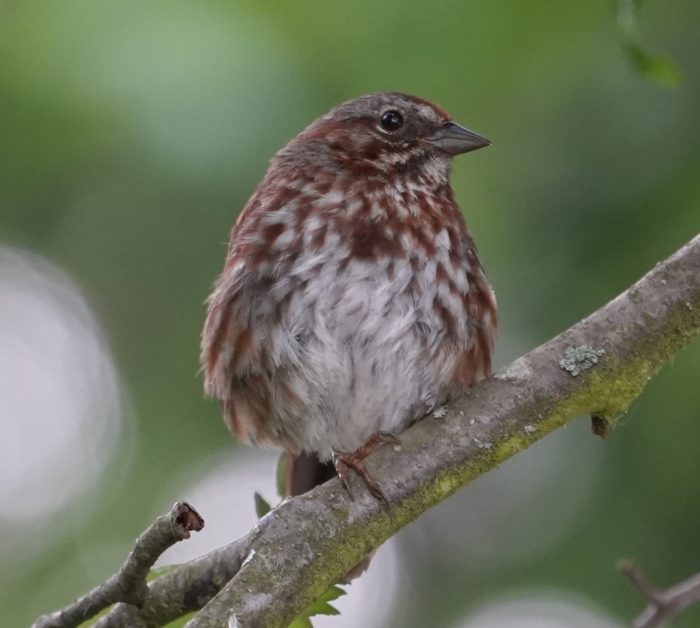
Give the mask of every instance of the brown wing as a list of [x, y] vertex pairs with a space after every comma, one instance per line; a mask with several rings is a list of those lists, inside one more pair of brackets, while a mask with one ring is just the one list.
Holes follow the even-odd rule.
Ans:
[[227, 426], [239, 440], [273, 444], [294, 450], [294, 445], [286, 440], [280, 425], [274, 421], [281, 406], [286, 413], [297, 412], [299, 403], [290, 386], [289, 368], [278, 357], [273, 364], [270, 349], [275, 325], [279, 325], [289, 303], [289, 298], [273, 298], [271, 289], [277, 278], [288, 274], [294, 250], [274, 251], [272, 245], [279, 235], [282, 222], [265, 220], [268, 215], [281, 216], [290, 197], [290, 190], [276, 191], [262, 185], [241, 213], [232, 230], [225, 266], [207, 302], [208, 309], [201, 342], [201, 360], [206, 393], [221, 400]]
[[243, 441], [258, 440], [257, 434], [263, 434], [264, 409], [259, 404], [251, 404], [246, 390], [251, 392], [263, 386], [253, 397], [263, 400], [268, 398], [264, 389], [264, 377], [258, 372], [261, 361], [261, 348], [250, 320], [245, 311], [245, 302], [255, 299], [250, 292], [255, 291], [255, 278], [247, 275], [244, 263], [238, 272], [239, 277], [233, 277], [225, 270], [219, 279], [208, 302], [208, 311], [202, 335], [201, 352], [201, 363], [203, 368], [205, 391], [220, 400], [228, 427], [237, 438]]
[[464, 244], [468, 266], [471, 270], [468, 274], [469, 291], [463, 297], [466, 311], [469, 339], [469, 348], [460, 359], [454, 374], [453, 382], [457, 393], [461, 389], [471, 386], [490, 375], [492, 368], [492, 356], [497, 328], [497, 305], [495, 295], [489, 284], [480, 261], [476, 247], [471, 237], [465, 233]]

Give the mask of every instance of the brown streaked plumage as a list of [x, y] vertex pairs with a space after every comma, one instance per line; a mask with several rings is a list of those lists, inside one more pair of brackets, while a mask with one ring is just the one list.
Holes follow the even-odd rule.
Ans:
[[378, 486], [365, 472], [360, 459], [372, 449], [361, 447], [374, 436], [373, 444], [389, 438], [376, 433], [398, 433], [455, 394], [490, 374], [497, 305], [448, 180], [451, 157], [489, 144], [483, 138], [453, 123], [446, 111], [422, 99], [398, 93], [378, 93], [343, 103], [310, 125], [275, 155], [265, 176], [232, 229], [225, 266], [209, 299], [201, 353], [206, 392], [221, 401], [227, 424], [238, 439], [281, 447], [289, 456], [288, 492], [301, 493], [328, 476], [318, 465], [333, 460], [342, 478], [349, 467], [358, 470], [374, 494], [382, 496]]

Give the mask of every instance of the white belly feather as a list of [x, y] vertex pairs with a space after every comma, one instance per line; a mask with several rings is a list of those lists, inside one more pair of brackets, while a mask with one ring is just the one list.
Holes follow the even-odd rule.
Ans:
[[[323, 459], [328, 459], [333, 449], [351, 451], [362, 445], [375, 431], [382, 430], [397, 433], [444, 401], [449, 374], [453, 372], [459, 349], [455, 346], [454, 358], [439, 362], [433, 359], [444, 338], [443, 324], [432, 307], [439, 288], [435, 279], [436, 265], [448, 251], [441, 251], [432, 259], [424, 260], [416, 273], [406, 258], [344, 261], [348, 254], [344, 246], [330, 238], [317, 258], [306, 257], [295, 265], [288, 276], [278, 280], [272, 290], [280, 297], [291, 289], [294, 295], [284, 324], [275, 331], [271, 344], [280, 360], [289, 361], [290, 357], [296, 366], [291, 382], [293, 389], [303, 400], [306, 410], [290, 435], [303, 450], [316, 452]], [[300, 282], [306, 285], [299, 291]], [[466, 274], [459, 279], [466, 282]]]

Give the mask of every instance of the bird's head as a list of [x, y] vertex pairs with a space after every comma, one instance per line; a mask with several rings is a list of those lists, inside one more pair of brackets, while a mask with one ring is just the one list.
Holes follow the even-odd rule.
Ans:
[[453, 156], [486, 146], [490, 143], [486, 138], [455, 123], [447, 112], [440, 107], [422, 99], [402, 93], [384, 92], [361, 97], [340, 104], [314, 122], [288, 146], [293, 152], [304, 151], [348, 168], [365, 168], [369, 174], [373, 169], [380, 173], [389, 174], [393, 171], [405, 171], [428, 161], [444, 163], [446, 167]]

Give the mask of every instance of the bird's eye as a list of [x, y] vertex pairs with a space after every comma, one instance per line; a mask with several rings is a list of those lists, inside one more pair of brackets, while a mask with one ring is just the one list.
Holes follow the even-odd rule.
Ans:
[[394, 110], [390, 110], [382, 114], [380, 122], [382, 128], [389, 132], [393, 132], [397, 130], [403, 126], [404, 122], [403, 116], [399, 112]]

